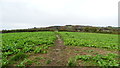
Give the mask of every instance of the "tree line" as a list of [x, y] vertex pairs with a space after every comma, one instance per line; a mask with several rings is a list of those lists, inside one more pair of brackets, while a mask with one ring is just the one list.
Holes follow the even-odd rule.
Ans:
[[7, 33], [20, 32], [32, 32], [45, 31], [62, 31], [75, 32], [86, 32], [99, 33], [103, 33], [116, 34], [120, 34], [120, 29], [119, 31], [120, 27], [114, 27], [110, 26], [106, 27], [98, 27], [88, 26], [74, 25], [67, 25], [65, 26], [53, 26], [42, 28], [35, 28], [37, 27], [26, 29], [20, 29], [8, 30], [4, 30], [0, 31], [3, 33]]

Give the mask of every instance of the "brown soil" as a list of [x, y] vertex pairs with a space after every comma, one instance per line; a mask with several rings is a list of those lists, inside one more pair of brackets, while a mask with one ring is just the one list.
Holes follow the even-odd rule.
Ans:
[[[69, 58], [74, 57], [77, 55], [93, 55], [94, 56], [98, 54], [106, 55], [108, 53], [114, 53], [118, 54], [118, 51], [113, 51], [97, 48], [89, 47], [75, 46], [66, 46], [64, 45], [62, 40], [59, 35], [56, 35], [57, 39], [55, 42], [55, 46], [51, 47], [47, 50], [49, 52], [45, 54], [31, 54], [29, 58], [30, 59], [35, 61], [35, 58], [38, 57], [44, 57], [44, 59], [36, 60], [36, 63], [33, 63], [32, 66], [66, 66], [68, 62]], [[79, 61], [79, 65], [83, 66], [85, 65], [80, 64], [83, 62], [81, 61]], [[36, 64], [37, 63], [39, 64]]]

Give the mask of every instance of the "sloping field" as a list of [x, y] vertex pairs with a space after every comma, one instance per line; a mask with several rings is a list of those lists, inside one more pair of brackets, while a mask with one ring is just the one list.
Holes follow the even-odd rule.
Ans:
[[118, 35], [110, 34], [89, 33], [71, 32], [22, 32], [20, 33], [8, 33], [2, 34], [2, 49], [1, 47], [2, 53], [2, 66], [18, 66], [18, 67], [22, 66], [26, 67], [35, 66], [119, 66], [119, 64], [118, 57], [119, 59], [118, 51], [120, 50], [118, 47]]

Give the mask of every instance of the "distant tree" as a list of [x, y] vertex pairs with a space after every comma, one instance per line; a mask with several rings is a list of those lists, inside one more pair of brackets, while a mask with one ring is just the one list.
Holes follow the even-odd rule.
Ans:
[[85, 27], [84, 30], [85, 32], [89, 32], [89, 27]]
[[90, 30], [92, 32], [97, 32], [97, 28], [95, 27], [91, 27]]

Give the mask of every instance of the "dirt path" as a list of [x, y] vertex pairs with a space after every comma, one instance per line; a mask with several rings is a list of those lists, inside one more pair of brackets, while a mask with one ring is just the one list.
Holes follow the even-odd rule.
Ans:
[[66, 64], [63, 64], [67, 62], [67, 56], [66, 58], [67, 53], [65, 53], [66, 46], [64, 46], [64, 44], [62, 40], [58, 34], [56, 34], [57, 40], [55, 42], [55, 46], [51, 48], [51, 50], [48, 56], [49, 56], [52, 61], [49, 65], [48, 63], [48, 66], [52, 66], [50, 65], [55, 66], [64, 66]]

